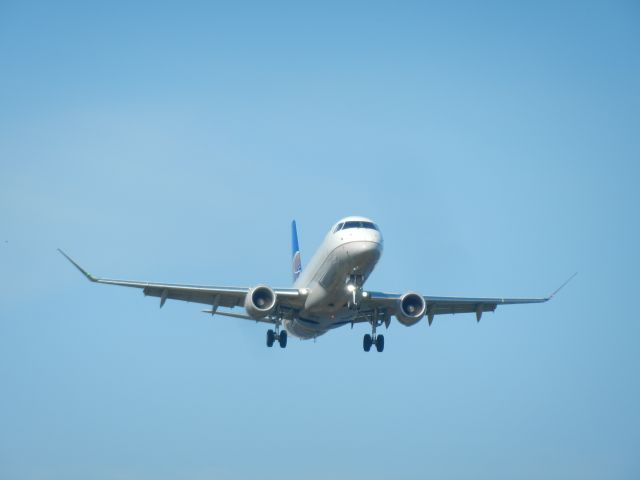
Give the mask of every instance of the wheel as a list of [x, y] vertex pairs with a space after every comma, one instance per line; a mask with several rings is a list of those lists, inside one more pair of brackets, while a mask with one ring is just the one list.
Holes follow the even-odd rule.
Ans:
[[275, 332], [271, 329], [270, 328], [267, 332], [266, 339], [266, 343], [267, 347], [272, 347], [274, 343], [275, 339]]
[[287, 344], [287, 332], [284, 330], [282, 330], [279, 335], [279, 343], [281, 348], [285, 348]]
[[376, 348], [378, 352], [382, 352], [384, 349], [384, 336], [382, 335], [378, 335], [376, 338], [376, 343], [375, 341]]
[[370, 334], [365, 334], [363, 340], [363, 348], [365, 352], [369, 352], [371, 348], [373, 341], [372, 343], [372, 338]]

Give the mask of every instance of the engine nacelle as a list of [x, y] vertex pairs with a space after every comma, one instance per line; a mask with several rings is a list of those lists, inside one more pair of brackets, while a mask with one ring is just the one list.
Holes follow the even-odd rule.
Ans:
[[263, 285], [259, 285], [249, 290], [245, 298], [244, 308], [246, 309], [248, 315], [255, 319], [260, 319], [265, 317], [273, 312], [276, 306], [276, 293], [270, 288]]
[[422, 319], [425, 313], [426, 308], [426, 304], [423, 297], [416, 293], [410, 292], [405, 294], [399, 299], [397, 309], [395, 314], [399, 322], [405, 326], [409, 326], [413, 325]]

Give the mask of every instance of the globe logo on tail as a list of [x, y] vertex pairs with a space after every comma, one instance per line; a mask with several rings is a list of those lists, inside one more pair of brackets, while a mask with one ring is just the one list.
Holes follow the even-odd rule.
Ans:
[[301, 264], [301, 256], [299, 251], [296, 251], [294, 254], [292, 267], [294, 267], [292, 271], [294, 280], [298, 280], [297, 279], [300, 274], [302, 269]]

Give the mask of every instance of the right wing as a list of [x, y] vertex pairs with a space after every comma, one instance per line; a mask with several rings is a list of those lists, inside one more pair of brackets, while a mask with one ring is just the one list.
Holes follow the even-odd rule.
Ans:
[[[91, 282], [112, 285], [129, 287], [141, 289], [146, 296], [160, 297], [160, 307], [162, 307], [167, 299], [172, 299], [209, 305], [213, 308], [207, 313], [218, 313], [224, 315], [224, 312], [217, 312], [217, 307], [227, 307], [244, 306], [245, 296], [251, 288], [243, 287], [225, 287], [190, 285], [171, 284], [99, 278], [92, 275], [85, 270], [65, 253], [61, 249], [57, 250], [65, 257]], [[279, 288], [274, 290], [277, 296], [278, 305], [290, 309], [297, 309], [304, 300], [298, 289], [285, 289]], [[235, 317], [244, 318], [244, 316], [232, 315]]]

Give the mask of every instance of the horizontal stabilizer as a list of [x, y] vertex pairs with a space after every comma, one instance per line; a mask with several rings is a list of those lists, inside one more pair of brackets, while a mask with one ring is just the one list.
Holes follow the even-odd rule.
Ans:
[[270, 324], [274, 324], [276, 323], [267, 317], [259, 319], [255, 319], [247, 315], [242, 314], [238, 314], [230, 312], [225, 312], [217, 310], [209, 309], [211, 310], [203, 310], [202, 313], [206, 313], [212, 315], [217, 315], [229, 317], [234, 318], [249, 320], [257, 322], [269, 323]]

